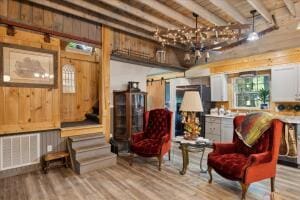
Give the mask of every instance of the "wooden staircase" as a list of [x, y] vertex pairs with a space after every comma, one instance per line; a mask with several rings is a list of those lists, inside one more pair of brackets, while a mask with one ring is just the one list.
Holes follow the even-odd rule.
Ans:
[[71, 154], [71, 160], [73, 168], [76, 173], [80, 174], [99, 169], [115, 165], [116, 163], [116, 155], [111, 152], [111, 145], [106, 143], [104, 135], [101, 133], [94, 133], [92, 134], [88, 134], [76, 136], [69, 137], [69, 146]]

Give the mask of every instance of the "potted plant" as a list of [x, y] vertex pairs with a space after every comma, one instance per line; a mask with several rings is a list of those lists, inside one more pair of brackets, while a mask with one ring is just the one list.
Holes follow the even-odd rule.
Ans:
[[265, 89], [261, 89], [259, 92], [259, 100], [262, 102], [260, 106], [261, 109], [267, 109], [268, 107], [269, 96], [270, 94], [269, 90]]

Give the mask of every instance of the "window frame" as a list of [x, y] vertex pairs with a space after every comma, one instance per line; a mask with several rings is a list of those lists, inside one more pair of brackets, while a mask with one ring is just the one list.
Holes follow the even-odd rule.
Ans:
[[[235, 85], [236, 87], [236, 80], [241, 78], [243, 77], [234, 77], [233, 80], [232, 88], [233, 90], [233, 105], [234, 109], [252, 110], [261, 110], [261, 109], [259, 104], [257, 107], [249, 107], [241, 106], [237, 106], [237, 94], [241, 94], [239, 93], [237, 93], [236, 90]], [[258, 74], [253, 77], [265, 76], [263, 77], [269, 77], [269, 90], [271, 93], [271, 74], [265, 73], [261, 74]], [[257, 93], [255, 92], [247, 92], [250, 93]], [[270, 98], [268, 104], [270, 104]]]
[[[69, 63], [62, 65], [62, 93], [65, 94], [75, 94], [76, 92], [76, 69], [74, 65], [70, 63]], [[69, 82], [72, 81], [72, 82], [69, 86], [68, 84], [66, 85], [64, 84], [66, 80], [67, 81]], [[66, 70], [64, 69], [69, 68]], [[69, 76], [66, 78], [64, 77]], [[67, 74], [64, 73], [68, 72], [67, 73]], [[67, 90], [65, 89], [68, 88]], [[68, 70], [70, 71], [67, 71]]]

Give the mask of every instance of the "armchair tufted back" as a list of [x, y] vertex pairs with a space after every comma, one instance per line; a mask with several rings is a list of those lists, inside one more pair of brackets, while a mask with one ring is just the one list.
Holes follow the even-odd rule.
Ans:
[[274, 135], [273, 126], [266, 131], [258, 140], [255, 145], [254, 145], [251, 147], [246, 146], [243, 142], [243, 141], [239, 139], [238, 135], [235, 133], [235, 129], [240, 126], [240, 125], [243, 121], [245, 117], [246, 116], [236, 116], [234, 120], [234, 133], [233, 142], [235, 143], [236, 151], [237, 152], [241, 153], [248, 156], [251, 154], [261, 153], [272, 149], [273, 145], [273, 139]]
[[155, 109], [145, 113], [145, 136], [146, 138], [155, 139], [160, 139], [164, 136], [168, 134], [170, 139], [171, 129], [171, 124], [172, 116], [172, 112], [167, 110], [168, 109]]

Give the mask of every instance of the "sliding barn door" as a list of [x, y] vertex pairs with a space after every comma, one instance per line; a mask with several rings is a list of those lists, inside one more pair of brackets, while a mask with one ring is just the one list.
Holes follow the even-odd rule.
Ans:
[[147, 88], [147, 96], [148, 110], [150, 110], [158, 108], [164, 108], [165, 106], [165, 81], [153, 81], [152, 83], [150, 82], [148, 83]]

